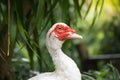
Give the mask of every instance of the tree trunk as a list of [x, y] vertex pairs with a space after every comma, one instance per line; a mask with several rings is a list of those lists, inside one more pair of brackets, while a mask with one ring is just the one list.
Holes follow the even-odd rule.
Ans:
[[11, 53], [8, 57], [6, 53], [7, 53], [7, 26], [3, 26], [2, 28], [1, 26], [0, 37], [0, 80], [15, 80], [13, 76], [13, 74], [12, 69], [10, 64], [11, 60]]

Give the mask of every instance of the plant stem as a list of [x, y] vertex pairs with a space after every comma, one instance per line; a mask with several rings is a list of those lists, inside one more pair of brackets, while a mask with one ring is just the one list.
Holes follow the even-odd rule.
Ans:
[[7, 56], [9, 56], [10, 52], [9, 54], [10, 50], [10, 0], [8, 0], [8, 38], [7, 43], [8, 41], [7, 48]]

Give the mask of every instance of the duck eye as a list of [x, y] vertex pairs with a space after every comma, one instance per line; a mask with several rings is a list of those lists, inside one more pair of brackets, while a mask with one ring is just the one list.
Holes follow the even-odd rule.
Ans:
[[59, 26], [58, 30], [62, 30], [61, 26], [60, 28]]

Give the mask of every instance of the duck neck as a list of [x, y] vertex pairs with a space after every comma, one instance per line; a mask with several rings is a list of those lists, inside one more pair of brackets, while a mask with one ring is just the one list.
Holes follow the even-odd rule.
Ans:
[[71, 67], [69, 67], [75, 65], [74, 61], [71, 59], [65, 54], [63, 52], [61, 49], [56, 49], [56, 50], [48, 48], [50, 49], [48, 50], [52, 58], [53, 62], [55, 66], [56, 71], [59, 72], [64, 70], [68, 70], [65, 68], [68, 68], [70, 70]]
[[[55, 66], [55, 70], [56, 74], [57, 74], [63, 77], [63, 76], [68, 79], [71, 80], [81, 80], [80, 77], [81, 79], [81, 75], [79, 70], [77, 66], [73, 60], [66, 55], [65, 55], [61, 49], [62, 48], [57, 48], [57, 49], [50, 47], [47, 46], [49, 52], [52, 58], [53, 62]], [[75, 76], [70, 76], [70, 74], [73, 75]]]
[[55, 66], [55, 69], [58, 70], [60, 69], [60, 64], [63, 60], [62, 61], [62, 56], [66, 56], [65, 55], [61, 49], [55, 49], [49, 48], [48, 50], [52, 58], [53, 62]]
[[[47, 38], [46, 45], [51, 56], [54, 64], [55, 65], [55, 69], [58, 74], [67, 73], [79, 73], [79, 71], [77, 67], [77, 66], [74, 61], [65, 54], [63, 52], [61, 49], [62, 45], [64, 42], [65, 41], [60, 41], [54, 37], [49, 38], [48, 36]], [[67, 72], [62, 72], [65, 71]]]

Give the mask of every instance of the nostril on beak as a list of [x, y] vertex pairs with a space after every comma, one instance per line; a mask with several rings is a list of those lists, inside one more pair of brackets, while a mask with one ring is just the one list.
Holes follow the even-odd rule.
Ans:
[[69, 32], [75, 33], [76, 31], [73, 29], [69, 27], [67, 30]]
[[73, 29], [69, 30], [73, 33], [77, 32]]

